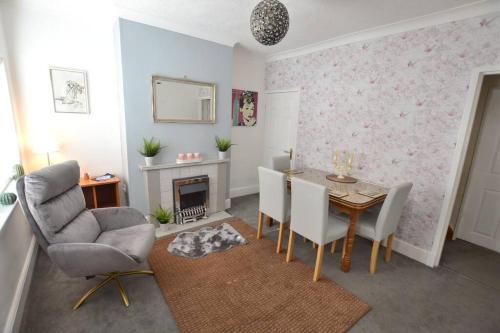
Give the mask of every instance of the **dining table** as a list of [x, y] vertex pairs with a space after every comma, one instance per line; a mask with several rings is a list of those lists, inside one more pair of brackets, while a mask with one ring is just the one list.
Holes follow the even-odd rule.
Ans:
[[353, 183], [345, 183], [326, 179], [331, 172], [309, 168], [304, 168], [299, 170], [290, 170], [286, 172], [287, 176], [288, 186], [290, 187], [292, 178], [295, 177], [314, 183], [325, 186], [329, 189], [329, 198], [330, 204], [349, 216], [349, 227], [343, 243], [341, 266], [342, 272], [349, 272], [351, 264], [352, 251], [356, 233], [356, 224], [361, 214], [371, 208], [384, 202], [388, 192], [388, 188], [366, 181], [358, 179]]

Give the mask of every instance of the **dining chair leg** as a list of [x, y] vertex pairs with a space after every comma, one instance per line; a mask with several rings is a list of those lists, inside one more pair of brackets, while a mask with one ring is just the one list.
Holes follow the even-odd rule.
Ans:
[[389, 234], [387, 241], [387, 245], [385, 254], [384, 259], [387, 263], [388, 262], [391, 260], [392, 254], [392, 246], [394, 238], [394, 233], [390, 235]]
[[371, 256], [370, 267], [370, 274], [374, 274], [376, 271], [377, 262], [378, 254], [380, 243], [380, 241], [373, 241]]
[[334, 254], [336, 249], [337, 241], [338, 240], [335, 240], [332, 242], [331, 251], [330, 250], [331, 254]]
[[285, 223], [280, 223], [280, 227], [279, 230], [277, 246], [276, 253], [280, 254], [282, 250], [282, 244], [284, 236], [285, 230]]
[[288, 246], [286, 260], [287, 263], [292, 261], [293, 259], [294, 242], [295, 238], [295, 233], [291, 230], [290, 229], [289, 236]]
[[313, 242], [312, 243], [313, 250], [314, 249], [318, 248], [317, 247], [317, 243]]
[[258, 224], [257, 235], [257, 239], [261, 239], [262, 238], [263, 220], [263, 213], [260, 211], [259, 210], [258, 217]]
[[313, 277], [313, 281], [316, 282], [319, 280], [321, 273], [321, 268], [323, 259], [324, 249], [324, 245], [319, 245], [317, 251], [316, 263]]

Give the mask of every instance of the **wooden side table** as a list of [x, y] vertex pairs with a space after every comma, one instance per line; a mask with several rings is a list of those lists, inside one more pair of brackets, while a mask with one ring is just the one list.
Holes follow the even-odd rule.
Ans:
[[120, 207], [120, 190], [119, 188], [120, 180], [117, 176], [109, 179], [101, 181], [97, 181], [90, 179], [87, 180], [82, 178], [80, 180], [80, 185], [84, 194], [85, 199], [87, 208], [90, 209], [108, 207]]

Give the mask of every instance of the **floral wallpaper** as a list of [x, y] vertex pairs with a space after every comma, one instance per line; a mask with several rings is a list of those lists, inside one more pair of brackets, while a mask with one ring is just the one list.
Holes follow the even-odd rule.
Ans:
[[300, 88], [300, 105], [297, 148], [298, 157], [305, 166], [332, 171], [332, 154], [335, 149], [354, 150], [358, 154], [351, 174], [364, 179], [389, 186], [405, 181], [412, 181], [414, 185], [397, 231], [397, 237], [424, 249], [431, 248], [441, 208], [469, 83], [473, 68], [500, 63], [500, 13], [458, 21], [337, 47], [300, 56], [268, 63], [266, 67], [266, 89]]

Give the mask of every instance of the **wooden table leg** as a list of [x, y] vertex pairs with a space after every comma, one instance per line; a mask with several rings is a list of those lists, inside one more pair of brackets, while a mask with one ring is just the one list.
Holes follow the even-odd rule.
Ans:
[[341, 268], [342, 272], [349, 272], [351, 263], [351, 258], [352, 250], [354, 242], [356, 230], [356, 224], [360, 213], [357, 211], [352, 211], [350, 215], [350, 224], [347, 235], [345, 239], [345, 252], [342, 259]]
[[115, 195], [116, 207], [120, 207], [121, 205], [120, 192], [120, 188], [119, 184], [120, 184], [119, 182], [115, 184]]
[[93, 203], [93, 208], [98, 208], [97, 196], [96, 191], [96, 186], [94, 186], [92, 187]]

